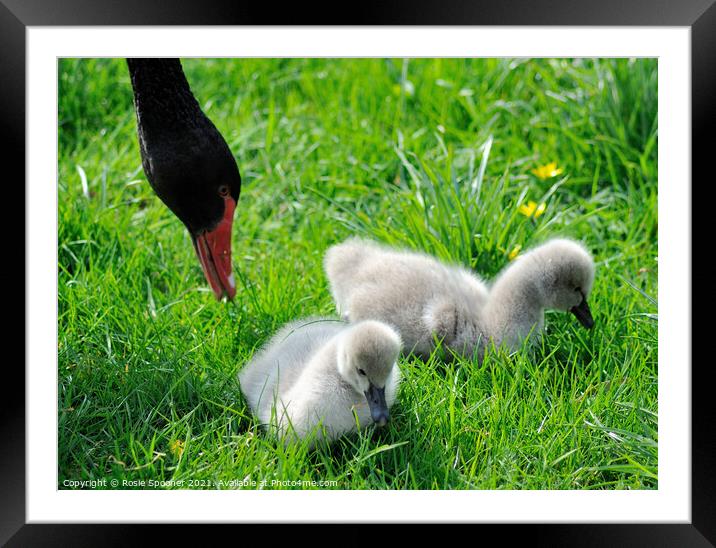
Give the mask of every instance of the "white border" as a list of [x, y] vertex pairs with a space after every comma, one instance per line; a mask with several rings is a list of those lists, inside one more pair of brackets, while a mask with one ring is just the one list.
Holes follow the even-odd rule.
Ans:
[[[27, 203], [33, 206], [27, 210], [27, 308], [27, 522], [324, 521], [613, 522], [691, 522], [690, 397], [691, 360], [690, 319], [690, 150], [690, 28], [446, 27], [285, 28], [267, 27], [97, 27], [93, 28], [31, 27], [27, 29]], [[659, 311], [659, 489], [654, 491], [425, 491], [396, 492], [292, 491], [57, 491], [56, 401], [57, 319], [57, 256], [56, 211], [57, 153], [56, 58], [81, 56], [288, 57], [441, 57], [571, 57], [659, 57]]]

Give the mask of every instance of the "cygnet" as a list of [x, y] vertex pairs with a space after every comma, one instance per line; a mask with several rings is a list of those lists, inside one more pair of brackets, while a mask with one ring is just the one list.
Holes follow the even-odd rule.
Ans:
[[592, 258], [582, 245], [567, 239], [554, 239], [524, 254], [502, 271], [489, 289], [481, 279], [463, 267], [445, 264], [424, 254], [388, 248], [369, 241], [351, 239], [328, 249], [323, 263], [338, 311], [349, 321], [380, 320], [393, 326], [401, 336], [405, 349], [425, 358], [433, 351], [437, 339], [458, 355], [482, 357], [489, 341], [514, 351], [530, 333], [539, 334], [544, 326], [544, 309], [570, 310], [586, 328], [591, 328], [594, 324], [586, 299], [592, 288], [595, 268]]
[[239, 373], [241, 389], [250, 407], [262, 424], [275, 428], [276, 433], [287, 442], [293, 439], [311, 437], [310, 446], [325, 436], [329, 441], [372, 423], [382, 426], [388, 422], [390, 409], [394, 402], [401, 375], [397, 362], [401, 347], [401, 337], [389, 326], [378, 321], [368, 320], [350, 324], [331, 318], [307, 318], [285, 325]]

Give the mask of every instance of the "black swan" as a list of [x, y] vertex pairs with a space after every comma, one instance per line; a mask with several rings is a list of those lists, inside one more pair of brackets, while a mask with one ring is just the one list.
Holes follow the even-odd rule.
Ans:
[[236, 290], [231, 261], [231, 235], [234, 211], [240, 194], [241, 180], [236, 162], [225, 140], [212, 122], [202, 111], [190, 88], [178, 59], [128, 58], [127, 62], [133, 90], [139, 142], [143, 169], [150, 184], [158, 196], [184, 224], [189, 232], [205, 276], [218, 300], [226, 294], [230, 300], [235, 296]]

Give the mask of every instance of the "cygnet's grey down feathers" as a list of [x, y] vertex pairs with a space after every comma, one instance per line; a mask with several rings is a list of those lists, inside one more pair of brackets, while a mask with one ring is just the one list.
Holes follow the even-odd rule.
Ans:
[[361, 427], [374, 422], [366, 395], [371, 388], [384, 390], [384, 402], [389, 410], [395, 400], [400, 374], [396, 361], [400, 352], [401, 344], [399, 335], [388, 326], [376, 321], [366, 321], [351, 325], [336, 319], [324, 318], [306, 318], [284, 325], [239, 373], [241, 389], [251, 409], [263, 425], [272, 427], [278, 435], [288, 441], [296, 436], [302, 438], [315, 435], [310, 444], [323, 437], [324, 430], [330, 440], [356, 429], [356, 416]]
[[433, 347], [433, 333], [449, 342], [469, 331], [476, 312], [486, 304], [488, 292], [486, 286], [478, 277], [462, 267], [446, 265], [425, 254], [387, 248], [369, 241], [351, 239], [328, 249], [324, 264], [337, 309], [344, 319], [355, 321], [366, 319], [378, 319], [395, 327], [402, 337], [406, 351], [425, 356], [430, 354]]
[[538, 334], [544, 325], [544, 309], [572, 310], [588, 328], [592, 321], [586, 301], [594, 279], [594, 264], [588, 252], [578, 243], [564, 239], [554, 239], [524, 254], [503, 270], [489, 289], [479, 277], [461, 266], [445, 264], [425, 254], [388, 248], [369, 241], [351, 239], [329, 248], [323, 262], [338, 312], [351, 322], [374, 318], [392, 325], [402, 337], [405, 350], [426, 357], [433, 351], [436, 339], [458, 354], [481, 357], [489, 341], [515, 349], [532, 330]]

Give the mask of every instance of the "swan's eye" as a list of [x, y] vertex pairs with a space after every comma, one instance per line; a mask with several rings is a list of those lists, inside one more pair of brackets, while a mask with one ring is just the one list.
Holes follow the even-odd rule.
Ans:
[[220, 196], [225, 197], [229, 195], [229, 189], [228, 185], [222, 185], [218, 188], [218, 192]]
[[364, 370], [362, 369], [358, 369], [359, 374], [363, 376], [366, 376], [366, 374]]
[[576, 291], [581, 293], [581, 287], [576, 287], [575, 290]]

